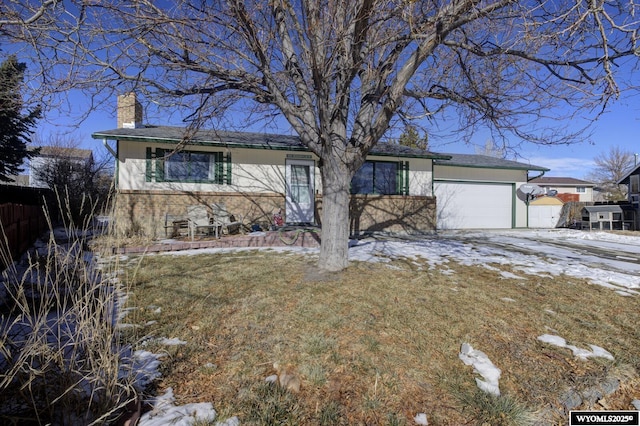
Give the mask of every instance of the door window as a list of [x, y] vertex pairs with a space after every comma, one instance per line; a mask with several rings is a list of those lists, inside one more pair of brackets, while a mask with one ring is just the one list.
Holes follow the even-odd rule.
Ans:
[[291, 202], [304, 204], [311, 202], [310, 185], [310, 167], [305, 165], [291, 165]]

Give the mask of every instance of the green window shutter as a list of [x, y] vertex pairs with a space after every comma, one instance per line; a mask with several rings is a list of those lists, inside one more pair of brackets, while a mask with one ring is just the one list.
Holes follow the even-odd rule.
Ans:
[[232, 181], [232, 167], [231, 154], [229, 151], [226, 156], [226, 183], [227, 185], [231, 185]]
[[218, 184], [223, 184], [224, 182], [224, 165], [222, 155], [222, 153], [216, 152], [212, 154], [215, 162], [215, 183]]
[[409, 161], [404, 162], [400, 161], [397, 165], [397, 174], [396, 185], [397, 189], [396, 193], [400, 195], [409, 195]]
[[152, 150], [149, 146], [146, 149], [146, 158], [145, 177], [145, 181], [147, 182], [151, 182], [152, 180]]
[[159, 148], [155, 150], [154, 154], [156, 165], [155, 176], [158, 183], [164, 181], [164, 156], [166, 155], [166, 151]]
[[409, 161], [406, 161], [405, 163], [404, 178], [404, 191], [403, 195], [409, 195]]

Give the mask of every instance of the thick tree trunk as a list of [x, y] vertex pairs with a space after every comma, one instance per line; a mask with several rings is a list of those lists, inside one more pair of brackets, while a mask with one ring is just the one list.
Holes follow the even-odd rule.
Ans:
[[322, 238], [318, 265], [320, 269], [330, 271], [340, 271], [348, 266], [349, 218], [350, 184], [352, 174], [341, 158], [325, 159], [321, 170], [323, 194], [322, 199]]

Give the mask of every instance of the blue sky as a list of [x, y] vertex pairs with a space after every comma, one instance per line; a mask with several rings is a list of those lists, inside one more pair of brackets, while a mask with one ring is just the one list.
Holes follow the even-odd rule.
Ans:
[[[526, 144], [517, 150], [518, 161], [552, 169], [545, 176], [559, 176], [585, 179], [593, 169], [593, 161], [595, 157], [607, 152], [612, 147], [617, 146], [624, 150], [634, 153], [640, 153], [640, 94], [629, 92], [611, 104], [607, 111], [592, 125], [590, 138], [581, 143], [568, 146], [542, 146]], [[97, 111], [91, 114], [88, 119], [77, 126], [73, 126], [77, 118], [67, 116], [57, 117], [50, 113], [47, 120], [40, 120], [36, 132], [46, 140], [46, 135], [69, 131], [69, 136], [81, 141], [81, 146], [105, 153], [101, 141], [91, 139], [91, 133], [116, 128], [115, 99], [113, 99], [113, 112], [105, 111]], [[469, 145], [454, 139], [444, 139], [430, 138], [430, 150], [437, 152], [460, 153], [475, 154], [483, 147], [489, 138], [488, 133], [478, 132]], [[76, 95], [72, 103], [80, 112], [84, 104], [80, 95]], [[180, 124], [174, 117], [173, 123], [167, 123], [158, 118], [149, 119], [151, 124]], [[272, 133], [288, 133], [288, 128], [278, 129], [270, 128], [264, 131]]]

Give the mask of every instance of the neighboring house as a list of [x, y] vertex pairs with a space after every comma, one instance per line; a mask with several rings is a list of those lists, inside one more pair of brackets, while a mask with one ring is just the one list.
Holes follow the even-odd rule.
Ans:
[[434, 159], [434, 189], [437, 197], [438, 229], [497, 228], [509, 228], [526, 227], [528, 220], [526, 199], [519, 197], [518, 188], [529, 181], [529, 171], [544, 173], [550, 169], [484, 155], [449, 154], [451, 159]]
[[30, 160], [29, 169], [29, 186], [41, 188], [46, 188], [48, 185], [39, 178], [38, 172], [44, 169], [49, 164], [54, 161], [67, 160], [72, 164], [84, 164], [93, 158], [92, 150], [86, 149], [58, 147], [54, 146], [44, 146], [40, 148], [40, 153]]
[[26, 187], [29, 186], [29, 180], [30, 178], [28, 174], [23, 174], [19, 175], [9, 176], [9, 177], [14, 180], [8, 182], [4, 182], [0, 183], [1, 185], [20, 186]]
[[[223, 204], [230, 213], [242, 217], [245, 225], [270, 226], [275, 213], [281, 212], [286, 223], [321, 224], [322, 191], [317, 157], [301, 144], [297, 137], [290, 136], [208, 130], [200, 130], [187, 134], [185, 128], [141, 125], [142, 109], [133, 94], [118, 97], [118, 129], [94, 132], [93, 138], [102, 140], [116, 158], [116, 174], [117, 190], [115, 220], [118, 230], [127, 233], [143, 232], [151, 236], [163, 236], [168, 218], [186, 214], [189, 206], [197, 204]], [[430, 232], [437, 228], [437, 222], [448, 227], [500, 227], [509, 228], [526, 226], [526, 203], [516, 197], [517, 186], [527, 182], [527, 170], [544, 171], [548, 169], [482, 156], [466, 156], [463, 165], [459, 156], [433, 153], [394, 144], [380, 143], [368, 154], [367, 161], [352, 181], [352, 198], [350, 208], [351, 234], [372, 231], [403, 232]], [[486, 197], [479, 202], [469, 204], [474, 222], [448, 221], [436, 213], [436, 195], [451, 191], [473, 193], [474, 189], [486, 192]], [[509, 218], [498, 222], [494, 220], [495, 215]], [[455, 198], [466, 202], [467, 196]], [[115, 141], [115, 150], [108, 142]], [[434, 176], [438, 179], [434, 189]], [[183, 149], [174, 152], [178, 145]]]
[[636, 166], [625, 176], [621, 180], [617, 182], [620, 185], [624, 184], [628, 186], [628, 201], [631, 205], [632, 218], [625, 218], [633, 221], [635, 230], [640, 230], [640, 166]]
[[594, 183], [569, 177], [545, 177], [533, 178], [530, 183], [538, 185], [545, 190], [548, 195], [552, 191], [557, 191], [556, 196], [566, 202], [572, 201], [587, 202], [594, 202], [594, 187], [596, 186]]

